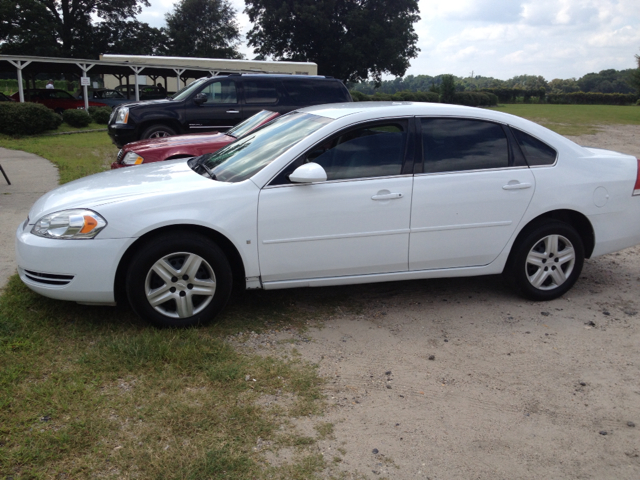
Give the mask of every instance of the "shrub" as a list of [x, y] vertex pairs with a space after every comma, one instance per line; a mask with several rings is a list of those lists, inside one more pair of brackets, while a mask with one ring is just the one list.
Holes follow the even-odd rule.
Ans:
[[350, 91], [351, 96], [354, 102], [363, 101], [367, 101], [369, 100], [369, 96], [361, 92], [353, 90], [354, 91]]
[[109, 107], [89, 107], [89, 113], [94, 122], [100, 124], [108, 124], [109, 119], [112, 112], [112, 109]]
[[63, 112], [63, 120], [71, 126], [75, 127], [80, 128], [88, 126], [91, 122], [91, 118], [89, 114], [83, 109], [68, 109]]
[[453, 99], [450, 103], [461, 105], [472, 106], [488, 106], [497, 105], [498, 96], [491, 94], [483, 92], [456, 92], [453, 97]]
[[40, 104], [27, 102], [23, 103], [5, 102], [0, 102], [0, 133], [11, 135], [27, 135], [38, 134], [48, 130], [54, 130], [58, 128], [62, 122], [59, 116], [50, 109]]
[[638, 99], [638, 95], [632, 94], [606, 93], [581, 92], [571, 92], [573, 93], [551, 94], [547, 95], [547, 102], [553, 104], [567, 104], [606, 105], [626, 105], [635, 103]]
[[412, 92], [408, 91], [398, 92], [394, 94], [389, 94], [377, 92], [373, 95], [368, 95], [361, 92], [353, 91], [351, 93], [354, 101], [401, 101], [424, 102], [428, 102], [437, 103], [439, 100], [439, 94], [432, 92]]

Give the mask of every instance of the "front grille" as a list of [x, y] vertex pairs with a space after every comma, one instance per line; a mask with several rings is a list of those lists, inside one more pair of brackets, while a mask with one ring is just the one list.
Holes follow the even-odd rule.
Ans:
[[117, 155], [117, 160], [116, 158], [117, 163], [121, 163], [121, 161], [124, 155], [124, 153], [123, 149], [120, 149]]
[[25, 276], [29, 279], [34, 282], [43, 284], [52, 285], [64, 286], [69, 284], [73, 280], [74, 276], [72, 275], [68, 275], [48, 274], [34, 271], [24, 270]]

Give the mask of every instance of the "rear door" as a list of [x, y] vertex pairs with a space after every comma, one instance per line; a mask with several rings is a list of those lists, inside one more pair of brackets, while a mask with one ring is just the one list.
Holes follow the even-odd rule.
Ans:
[[423, 118], [419, 121], [421, 128], [423, 161], [415, 177], [412, 202], [409, 270], [418, 270], [488, 265], [499, 255], [515, 231], [531, 200], [535, 189], [535, 179], [518, 149], [511, 149], [507, 130], [500, 124], [480, 120], [449, 118]]
[[243, 110], [243, 117], [248, 118], [263, 110], [267, 110], [282, 113], [286, 113], [294, 108], [285, 103], [286, 96], [283, 92], [283, 88], [280, 79], [276, 77], [272, 78], [265, 78], [246, 76], [241, 81], [244, 99]]
[[193, 96], [187, 100], [185, 110], [186, 118], [184, 130], [191, 133], [214, 131], [225, 131], [239, 123], [244, 119], [239, 88], [235, 80], [227, 78], [206, 83], [194, 96], [202, 92], [206, 97], [206, 101], [200, 105], [196, 104]]

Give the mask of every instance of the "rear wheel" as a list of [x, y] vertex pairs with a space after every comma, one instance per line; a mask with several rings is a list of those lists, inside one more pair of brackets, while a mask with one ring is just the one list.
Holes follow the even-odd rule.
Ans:
[[153, 125], [144, 130], [141, 137], [142, 139], [163, 138], [168, 137], [176, 135], [176, 131], [169, 127], [164, 125]]
[[534, 300], [551, 300], [559, 297], [568, 291], [576, 282], [581, 272], [584, 261], [584, 248], [582, 240], [574, 228], [564, 222], [552, 221], [533, 226], [514, 247], [508, 268], [506, 273], [511, 277], [521, 292], [527, 297]]
[[213, 320], [227, 303], [232, 287], [232, 272], [226, 257], [219, 247], [213, 242], [205, 237], [196, 234], [190, 235], [169, 234], [157, 237], [144, 246], [134, 258], [128, 269], [126, 284], [127, 295], [134, 311], [143, 318], [160, 327], [187, 327], [205, 324]]

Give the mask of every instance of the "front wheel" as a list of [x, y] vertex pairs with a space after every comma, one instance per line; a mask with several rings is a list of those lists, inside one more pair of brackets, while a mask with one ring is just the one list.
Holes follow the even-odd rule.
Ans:
[[224, 308], [230, 295], [232, 286], [232, 273], [227, 258], [218, 246], [210, 240], [199, 235], [184, 235], [170, 234], [155, 238], [140, 249], [129, 266], [126, 281], [127, 296], [133, 309], [138, 315], [159, 327], [189, 327], [208, 323]]
[[167, 126], [163, 125], [152, 125], [145, 130], [142, 134], [141, 138], [146, 139], [163, 138], [172, 136], [176, 135], [176, 131]]
[[532, 228], [514, 247], [507, 271], [521, 292], [527, 297], [534, 300], [550, 300], [560, 297], [574, 285], [580, 275], [584, 261], [584, 248], [582, 240], [574, 228], [567, 224], [559, 221], [551, 221]]

